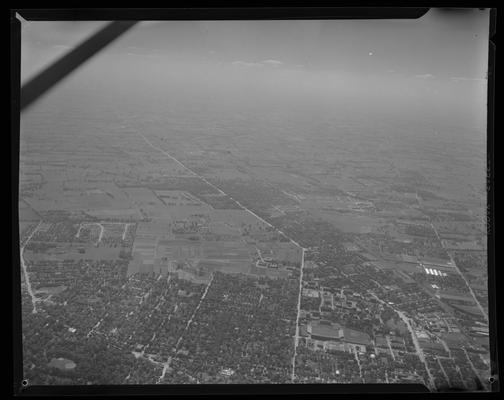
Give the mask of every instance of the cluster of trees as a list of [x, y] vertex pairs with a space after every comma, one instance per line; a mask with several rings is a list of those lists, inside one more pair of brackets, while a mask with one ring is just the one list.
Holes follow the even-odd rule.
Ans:
[[190, 327], [185, 333], [179, 348], [187, 351], [186, 355], [178, 354], [177, 358], [184, 370], [194, 377], [203, 372], [208, 375], [205, 380], [215, 383], [223, 379], [220, 373], [221, 368], [230, 368], [236, 373], [227, 379], [231, 382], [241, 382], [252, 377], [254, 382], [283, 382], [288, 380], [295, 328], [296, 308], [296, 287], [285, 280], [269, 280], [267, 291], [255, 285], [255, 278], [216, 272], [207, 294]]

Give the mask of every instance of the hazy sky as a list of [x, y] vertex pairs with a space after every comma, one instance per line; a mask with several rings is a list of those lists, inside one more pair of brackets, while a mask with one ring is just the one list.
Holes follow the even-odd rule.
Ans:
[[[365, 107], [386, 107], [447, 113], [454, 118], [459, 115], [480, 120], [486, 109], [486, 84], [489, 10], [475, 10], [463, 12], [443, 12], [432, 10], [418, 20], [223, 21], [169, 21], [140, 23], [79, 69], [69, 80], [83, 77], [90, 86], [150, 92], [165, 89], [173, 93], [200, 96], [237, 96], [241, 93], [259, 101], [265, 96], [336, 99]], [[106, 23], [100, 22], [24, 22], [22, 30], [22, 79], [29, 77]]]

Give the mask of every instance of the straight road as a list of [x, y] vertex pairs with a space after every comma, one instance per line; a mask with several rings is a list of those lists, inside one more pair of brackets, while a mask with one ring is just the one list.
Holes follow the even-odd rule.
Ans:
[[441, 240], [440, 236], [437, 230], [431, 221], [430, 224], [442, 246], [446, 251], [446, 252], [450, 258], [450, 260], [457, 272], [461, 277], [464, 281], [467, 287], [477, 306], [488, 323], [488, 316], [484, 309], [476, 297], [475, 294], [472, 289], [464, 275], [460, 270], [456, 264], [452, 256], [449, 251], [446, 250], [443, 240]]
[[299, 340], [299, 328], [300, 306], [302, 291], [302, 286], [304, 262], [305, 251], [306, 249], [297, 242], [280, 230], [265, 220], [233, 198], [202, 176], [192, 170], [170, 154], [159, 147], [154, 145], [144, 134], [138, 133], [147, 144], [155, 150], [162, 153], [183, 168], [188, 171], [190, 175], [198, 178], [216, 190], [222, 195], [228, 196], [233, 201], [242, 209], [246, 211], [270, 227], [274, 229], [292, 243], [301, 249], [302, 249], [302, 259], [300, 269], [299, 289], [297, 309], [296, 326], [296, 333], [294, 339], [294, 353], [292, 361], [292, 365], [291, 380], [293, 381], [295, 377], [295, 365], [297, 353], [297, 349]]
[[429, 379], [429, 388], [435, 390], [434, 379], [429, 369], [422, 349], [419, 344], [418, 339], [413, 328], [412, 327], [409, 320], [403, 312], [393, 307], [383, 300], [381, 299], [373, 293], [371, 294], [376, 300], [385, 305], [392, 308], [399, 316], [402, 319], [411, 335], [414, 345], [416, 354], [417, 354], [420, 360], [424, 365], [426, 369]]
[[33, 307], [32, 313], [35, 314], [38, 312], [36, 305], [39, 300], [36, 296], [32, 289], [29, 275], [24, 257], [24, 251], [26, 246], [27, 246], [34, 235], [37, 232], [43, 221], [41, 220], [28, 237], [25, 242], [22, 246], [20, 250], [20, 259], [27, 290], [31, 298]]
[[294, 382], [295, 378], [295, 369], [297, 353], [297, 349], [299, 342], [299, 321], [301, 310], [302, 286], [303, 281], [303, 277], [304, 261], [306, 248], [302, 248], [302, 255], [300, 271], [299, 288], [297, 307], [296, 326], [294, 342], [294, 351], [292, 361], [291, 382]]

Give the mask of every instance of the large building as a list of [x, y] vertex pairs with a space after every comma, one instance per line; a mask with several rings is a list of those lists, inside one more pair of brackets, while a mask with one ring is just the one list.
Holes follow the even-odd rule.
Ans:
[[311, 321], [307, 327], [307, 331], [310, 336], [308, 343], [312, 346], [320, 349], [329, 350], [336, 350], [354, 352], [367, 352], [367, 346], [371, 346], [371, 340], [368, 334], [363, 332], [343, 327], [340, 324], [323, 321]]

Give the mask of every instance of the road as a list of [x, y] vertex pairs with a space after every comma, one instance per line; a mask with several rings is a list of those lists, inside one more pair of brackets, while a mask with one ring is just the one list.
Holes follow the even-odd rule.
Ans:
[[417, 336], [410, 323], [410, 321], [403, 312], [398, 310], [394, 308], [394, 309], [406, 325], [412, 337], [416, 352], [423, 364], [425, 365], [431, 387], [433, 389], [435, 389], [434, 379], [429, 369], [422, 349], [419, 344]]
[[487, 380], [482, 378], [479, 372], [475, 367], [472, 361], [469, 356], [465, 347], [462, 347], [463, 350], [471, 368], [476, 377], [478, 377], [478, 378], [483, 385], [487, 386], [486, 382], [488, 382]]
[[[477, 306], [488, 323], [488, 316], [484, 309], [476, 297], [471, 287], [465, 277], [456, 264], [450, 252], [446, 249], [445, 245], [431, 219], [429, 215], [428, 217], [430, 226], [434, 231], [439, 242], [448, 255], [452, 264], [457, 272], [461, 277], [464, 281], [467, 287]], [[421, 205], [420, 199], [418, 193], [415, 193], [417, 202], [420, 207]]]
[[128, 229], [128, 227], [131, 225], [135, 225], [132, 223], [125, 223], [124, 228], [123, 234], [122, 236], [122, 240], [125, 240]]
[[27, 290], [31, 298], [32, 303], [33, 307], [32, 313], [35, 314], [38, 312], [36, 307], [36, 303], [40, 300], [36, 296], [32, 289], [29, 275], [24, 257], [24, 252], [25, 248], [28, 244], [41, 225], [43, 221], [41, 220], [28, 237], [25, 242], [22, 246], [20, 250], [20, 258], [21, 264], [23, 271], [24, 276]]
[[410, 323], [409, 319], [402, 311], [398, 310], [377, 296], [373, 292], [371, 294], [376, 300], [385, 305], [392, 308], [399, 316], [403, 321], [407, 327], [411, 335], [415, 348], [416, 353], [421, 361], [424, 365], [426, 369], [429, 379], [429, 388], [435, 390], [435, 386], [433, 377], [429, 369], [422, 349], [419, 344], [418, 339]]
[[306, 249], [302, 247], [302, 255], [300, 271], [299, 288], [297, 307], [296, 326], [294, 341], [294, 351], [292, 359], [292, 363], [291, 382], [294, 382], [295, 378], [295, 368], [297, 353], [297, 349], [299, 342], [299, 321], [301, 309], [302, 288], [303, 278], [303, 272], [305, 253]]
[[464, 281], [467, 287], [477, 306], [488, 323], [488, 316], [484, 309], [476, 297], [469, 283], [466, 279], [465, 277], [456, 264], [451, 254], [446, 249], [444, 243], [441, 239], [436, 228], [435, 227], [431, 221], [430, 224], [442, 246], [446, 251], [450, 259], [450, 260], [457, 272], [461, 277]]
[[76, 237], [79, 238], [80, 234], [81, 228], [87, 226], [97, 225], [100, 229], [99, 238], [98, 236], [97, 244], [101, 242], [104, 232], [105, 229], [101, 223], [96, 222], [93, 222], [89, 223], [84, 223], [79, 226], [78, 233], [77, 231]]
[[96, 328], [98, 328], [105, 318], [108, 316], [108, 312], [106, 312], [103, 316], [91, 329], [87, 334], [86, 337], [90, 337], [95, 331]]
[[302, 259], [300, 269], [299, 289], [296, 322], [296, 334], [294, 340], [294, 354], [292, 362], [292, 367], [291, 380], [295, 379], [294, 378], [295, 360], [297, 355], [297, 348], [299, 340], [299, 329], [300, 303], [302, 292], [302, 286], [304, 262], [305, 248], [298, 243], [283, 232], [265, 220], [233, 198], [202, 176], [198, 174], [185, 165], [170, 154], [159, 147], [155, 146], [146, 136], [139, 132], [138, 133], [149, 146], [162, 153], [190, 173], [190, 175], [198, 178], [216, 190], [222, 195], [227, 196], [233, 201], [242, 209], [246, 211], [267, 225], [275, 230], [286, 238], [292, 243], [301, 249], [302, 249]]
[[439, 357], [436, 357], [437, 362], [442, 373], [444, 377], [448, 383], [449, 386], [453, 386], [441, 362]]
[[389, 350], [394, 361], [396, 360], [394, 352], [392, 348], [391, 343], [390, 336], [388, 335], [385, 336]]
[[141, 133], [138, 133], [149, 146], [165, 155], [187, 170], [191, 175], [198, 178], [216, 190], [222, 195], [227, 196], [233, 201], [242, 209], [246, 211], [265, 224], [274, 229], [281, 234], [291, 242], [300, 248], [302, 248], [302, 246], [280, 230], [243, 205], [238, 201], [227, 194], [215, 185], [210, 182], [205, 178], [192, 170], [167, 152], [157, 147]]
[[[213, 281], [214, 277], [213, 274], [211, 278], [207, 285], [203, 294], [199, 302], [187, 323], [185, 328], [177, 341], [175, 347], [175, 352], [177, 351], [182, 340], [184, 335], [189, 328], [196, 314], [204, 300]], [[163, 369], [161, 374], [157, 381], [157, 384], [161, 383], [165, 376], [165, 375], [169, 368], [172, 360], [172, 356], [169, 356], [166, 362], [163, 363]]]
[[355, 359], [358, 365], [360, 378], [361, 378], [362, 382], [365, 383], [365, 381], [362, 375], [362, 368], [359, 357], [357, 350], [356, 350], [354, 346], [353, 352], [355, 357]]

